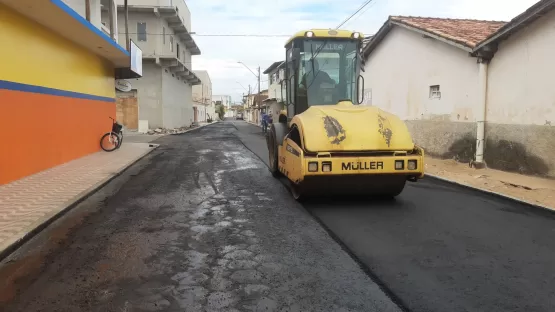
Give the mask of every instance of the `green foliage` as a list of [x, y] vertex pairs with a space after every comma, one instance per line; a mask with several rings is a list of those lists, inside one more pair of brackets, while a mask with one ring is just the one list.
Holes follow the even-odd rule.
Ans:
[[216, 105], [215, 110], [218, 115], [221, 121], [222, 119], [223, 121], [225, 114], [225, 108], [220, 101], [219, 105], [217, 102]]

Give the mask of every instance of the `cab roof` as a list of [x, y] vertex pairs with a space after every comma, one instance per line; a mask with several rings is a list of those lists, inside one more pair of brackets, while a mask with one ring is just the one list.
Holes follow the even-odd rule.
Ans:
[[[296, 33], [286, 41], [285, 46], [286, 46], [292, 41], [297, 38], [305, 37], [306, 32], [310, 31], [314, 34], [312, 38], [351, 38], [356, 31], [343, 30], [323, 29], [306, 29], [308, 30], [303, 30]], [[363, 33], [359, 32], [360, 33], [359, 40], [362, 40], [364, 37]]]

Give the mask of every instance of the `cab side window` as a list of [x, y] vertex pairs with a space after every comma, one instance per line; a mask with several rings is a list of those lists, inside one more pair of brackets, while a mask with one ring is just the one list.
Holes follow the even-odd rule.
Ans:
[[293, 106], [295, 94], [295, 68], [294, 63], [292, 59], [293, 54], [293, 50], [292, 46], [287, 48], [286, 53], [286, 94], [287, 112], [288, 116], [293, 116], [295, 107]]

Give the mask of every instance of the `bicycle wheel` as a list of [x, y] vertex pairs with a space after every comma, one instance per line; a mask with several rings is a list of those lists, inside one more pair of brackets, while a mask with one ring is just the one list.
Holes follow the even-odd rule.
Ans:
[[120, 140], [116, 133], [111, 132], [107, 132], [109, 133], [104, 134], [101, 139], [100, 141], [100, 145], [103, 150], [107, 152], [109, 152], [113, 151], [118, 148], [120, 144]]

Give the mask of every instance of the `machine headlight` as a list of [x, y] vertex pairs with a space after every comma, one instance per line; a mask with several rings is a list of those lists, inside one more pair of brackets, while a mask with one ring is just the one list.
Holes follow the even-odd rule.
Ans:
[[395, 169], [398, 170], [403, 170], [404, 168], [404, 161], [402, 160], [395, 160]]
[[408, 160], [408, 169], [411, 170], [416, 170], [417, 168], [417, 161], [415, 160]]
[[322, 171], [325, 172], [331, 172], [332, 170], [332, 166], [331, 162], [323, 162], [322, 165]]
[[356, 32], [352, 34], [353, 38], [358, 39], [360, 37], [360, 33]]
[[308, 167], [308, 171], [311, 172], [317, 172], [318, 170], [318, 162], [309, 162]]
[[313, 37], [314, 33], [312, 31], [308, 31], [307, 33], [306, 31], [306, 37]]

